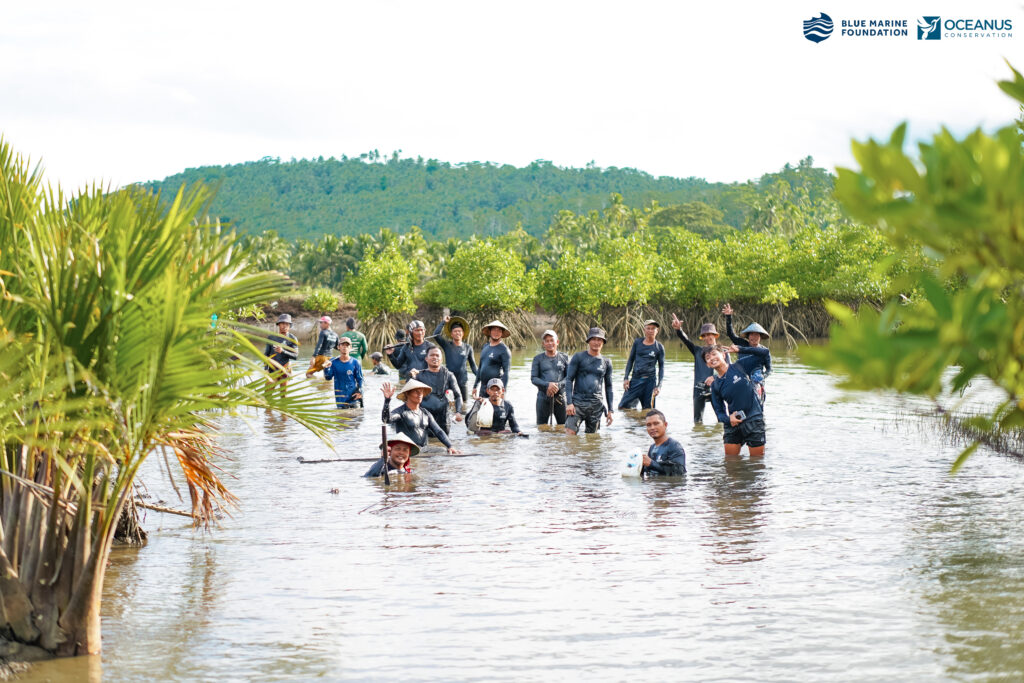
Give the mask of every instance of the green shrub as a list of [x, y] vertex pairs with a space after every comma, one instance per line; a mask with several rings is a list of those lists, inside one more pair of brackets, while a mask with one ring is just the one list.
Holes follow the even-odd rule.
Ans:
[[326, 288], [319, 288], [312, 291], [304, 300], [302, 304], [303, 309], [308, 311], [322, 313], [336, 311], [339, 307], [339, 301], [337, 296], [330, 290]]

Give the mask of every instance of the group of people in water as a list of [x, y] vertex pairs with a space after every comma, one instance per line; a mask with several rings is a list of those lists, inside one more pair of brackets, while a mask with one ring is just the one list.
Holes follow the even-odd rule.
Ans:
[[[524, 437], [512, 405], [505, 398], [512, 354], [504, 341], [511, 332], [497, 319], [480, 329], [486, 340], [477, 357], [466, 339], [469, 323], [459, 316], [445, 316], [428, 339], [423, 321], [414, 320], [383, 351], [370, 354], [374, 374], [387, 375], [384, 359], [398, 371], [399, 384], [384, 381], [382, 419], [396, 434], [387, 440], [387, 451], [366, 476], [377, 476], [387, 469], [408, 470], [410, 460], [433, 436], [452, 454], [460, 454], [449, 439], [453, 423], [464, 422], [473, 434], [506, 433]], [[708, 401], [722, 426], [725, 454], [738, 455], [745, 444], [753, 457], [763, 456], [766, 440], [763, 407], [765, 399], [764, 379], [771, 371], [771, 353], [762, 343], [770, 334], [755, 322], [736, 335], [732, 323], [733, 310], [728, 303], [723, 309], [730, 346], [719, 345], [716, 325], [706, 322], [699, 331], [700, 346], [683, 333], [681, 321], [673, 314], [672, 329], [694, 356], [693, 422], [701, 423]], [[613, 422], [614, 385], [612, 361], [601, 354], [607, 336], [599, 326], [588, 331], [585, 349], [570, 356], [558, 350], [559, 336], [553, 329], [543, 332], [542, 351], [532, 359], [531, 382], [537, 389], [535, 409], [537, 425], [560, 424], [568, 434], [592, 433]], [[644, 336], [635, 339], [628, 354], [619, 409], [646, 409], [645, 426], [653, 441], [642, 461], [647, 475], [678, 475], [685, 472], [685, 451], [679, 442], [667, 436], [667, 418], [654, 407], [664, 379], [665, 348], [657, 339], [661, 326], [656, 319], [643, 322]], [[336, 405], [342, 410], [363, 406], [363, 373], [361, 360], [367, 349], [365, 336], [356, 331], [353, 317], [346, 321], [347, 331], [339, 336], [332, 331], [330, 317], [319, 318], [320, 332], [306, 376], [322, 371], [326, 380], [333, 380]], [[278, 334], [272, 335], [264, 350], [272, 384], [285, 382], [289, 373], [289, 363], [298, 357], [298, 341], [290, 331], [291, 317], [284, 313], [277, 319]], [[469, 372], [476, 376], [470, 392]], [[392, 410], [393, 397], [402, 403]], [[332, 347], [339, 355], [330, 359]]]

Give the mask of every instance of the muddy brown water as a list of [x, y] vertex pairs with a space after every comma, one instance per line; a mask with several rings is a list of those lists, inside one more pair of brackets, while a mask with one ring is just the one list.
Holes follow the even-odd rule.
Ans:
[[[535, 428], [528, 354], [515, 355], [509, 397], [532, 438], [480, 440], [457, 425], [454, 440], [461, 449], [489, 453], [485, 457], [421, 460], [413, 473], [391, 487], [361, 477], [368, 463], [299, 464], [295, 459], [372, 455], [379, 437], [380, 378], [368, 378], [368, 409], [333, 433], [337, 455], [292, 423], [264, 413], [224, 422], [221, 444], [234, 458], [223, 467], [241, 508], [211, 533], [194, 530], [180, 517], [147, 513], [148, 547], [114, 552], [105, 582], [102, 656], [38, 664], [27, 680], [467, 679], [520, 681], [560, 679], [729, 680], [1019, 680], [1024, 673], [1024, 546], [1019, 519], [1024, 492], [1024, 469], [1013, 459], [977, 454], [956, 477], [947, 472], [958, 450], [941, 439], [935, 422], [912, 415], [923, 403], [878, 393], [844, 393], [829, 376], [803, 366], [796, 356], [777, 353], [766, 408], [769, 447], [763, 460], [727, 459], [709, 407], [704, 427], [691, 424], [691, 356], [673, 342], [660, 407], [669, 415], [669, 430], [687, 449], [689, 473], [683, 480], [640, 481], [619, 475], [625, 456], [649, 444], [639, 413], [621, 414], [598, 434], [575, 437]], [[143, 473], [153, 498], [178, 505], [152, 458]], [[983, 404], [994, 396], [976, 387], [973, 400]], [[622, 355], [612, 355], [620, 379]]]

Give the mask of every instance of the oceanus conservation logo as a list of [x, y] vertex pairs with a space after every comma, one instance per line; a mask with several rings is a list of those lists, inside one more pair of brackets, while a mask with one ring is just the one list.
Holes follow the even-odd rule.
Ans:
[[917, 36], [918, 40], [937, 40], [941, 39], [941, 17], [937, 16], [923, 16], [918, 19], [917, 26]]
[[825, 40], [832, 34], [833, 28], [833, 23], [831, 17], [825, 13], [821, 13], [819, 17], [803, 21], [803, 32], [805, 37], [812, 42], [819, 43]]

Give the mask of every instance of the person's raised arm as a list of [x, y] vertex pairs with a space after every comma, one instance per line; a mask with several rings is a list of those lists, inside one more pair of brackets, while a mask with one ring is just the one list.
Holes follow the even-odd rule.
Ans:
[[677, 317], [675, 313], [673, 313], [673, 319], [671, 325], [675, 331], [680, 340], [685, 344], [692, 354], [696, 357], [698, 353], [698, 348], [681, 329], [682, 325], [680, 320]]

